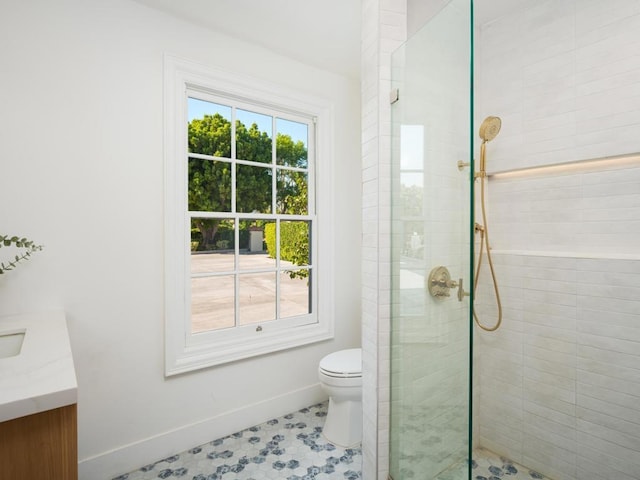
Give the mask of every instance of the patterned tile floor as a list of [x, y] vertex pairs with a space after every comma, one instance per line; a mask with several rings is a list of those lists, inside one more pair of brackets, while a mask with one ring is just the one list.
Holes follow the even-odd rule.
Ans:
[[313, 480], [338, 479], [356, 480], [361, 478], [362, 453], [360, 448], [343, 449], [327, 442], [321, 434], [328, 404], [324, 402], [247, 429], [169, 457], [130, 473], [118, 476], [113, 480], [144, 480], [178, 478], [197, 480]]
[[[476, 449], [473, 453], [471, 480], [550, 480], [550, 479], [528, 468], [522, 466], [506, 458], [484, 449]], [[440, 474], [435, 480], [467, 480], [467, 475], [466, 462], [463, 462]]]
[[[247, 429], [144, 466], [136, 471], [118, 476], [112, 480], [148, 480], [178, 478], [193, 480], [356, 480], [361, 479], [362, 454], [360, 448], [343, 449], [326, 441], [321, 434], [328, 403], [324, 402]], [[474, 450], [472, 480], [550, 480], [540, 474], [484, 449]], [[435, 480], [468, 480], [465, 461], [441, 473]], [[405, 471], [407, 478], [420, 478], [418, 474]]]

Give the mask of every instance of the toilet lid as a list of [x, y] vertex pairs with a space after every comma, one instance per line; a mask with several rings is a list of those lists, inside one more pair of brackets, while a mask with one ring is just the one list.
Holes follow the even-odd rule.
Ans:
[[329, 354], [322, 359], [319, 364], [320, 370], [327, 375], [337, 377], [349, 378], [362, 376], [362, 369], [361, 348], [344, 350]]

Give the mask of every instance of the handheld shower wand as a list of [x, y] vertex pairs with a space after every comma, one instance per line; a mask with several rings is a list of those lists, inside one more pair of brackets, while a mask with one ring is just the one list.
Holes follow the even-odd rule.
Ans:
[[486, 163], [486, 143], [494, 139], [499, 133], [501, 126], [501, 118], [489, 115], [482, 123], [479, 130], [479, 135], [481, 139], [479, 171], [475, 173], [475, 178], [480, 178], [481, 188], [481, 208], [483, 225], [475, 223], [475, 233], [480, 233], [480, 248], [477, 267], [475, 272], [474, 285], [474, 293], [477, 291], [479, 276], [482, 263], [483, 251], [486, 247], [486, 252], [492, 278], [498, 310], [498, 318], [496, 324], [492, 327], [488, 327], [482, 324], [474, 308], [473, 312], [474, 320], [479, 327], [486, 331], [494, 331], [498, 329], [501, 324], [502, 318], [502, 306], [494, 267], [491, 256], [487, 218], [486, 216], [485, 195]]
[[482, 123], [479, 130], [479, 135], [482, 140], [482, 143], [480, 149], [480, 160], [479, 171], [475, 176], [486, 177], [486, 143], [494, 139], [498, 134], [501, 128], [501, 118], [494, 116], [488, 116]]

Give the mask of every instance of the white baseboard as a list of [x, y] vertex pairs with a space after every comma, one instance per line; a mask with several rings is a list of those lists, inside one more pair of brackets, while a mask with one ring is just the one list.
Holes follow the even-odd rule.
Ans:
[[79, 480], [109, 480], [121, 474], [127, 473], [172, 455], [264, 422], [270, 419], [284, 415], [326, 400], [327, 396], [321, 389], [320, 384], [316, 384], [215, 416], [203, 421], [188, 425], [84, 459], [79, 461]]

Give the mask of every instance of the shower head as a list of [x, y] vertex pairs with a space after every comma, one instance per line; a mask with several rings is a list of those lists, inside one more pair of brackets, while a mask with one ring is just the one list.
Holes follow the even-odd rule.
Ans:
[[498, 134], [501, 128], [501, 119], [496, 116], [487, 116], [480, 126], [479, 131], [479, 135], [483, 142], [487, 142], [493, 140]]

